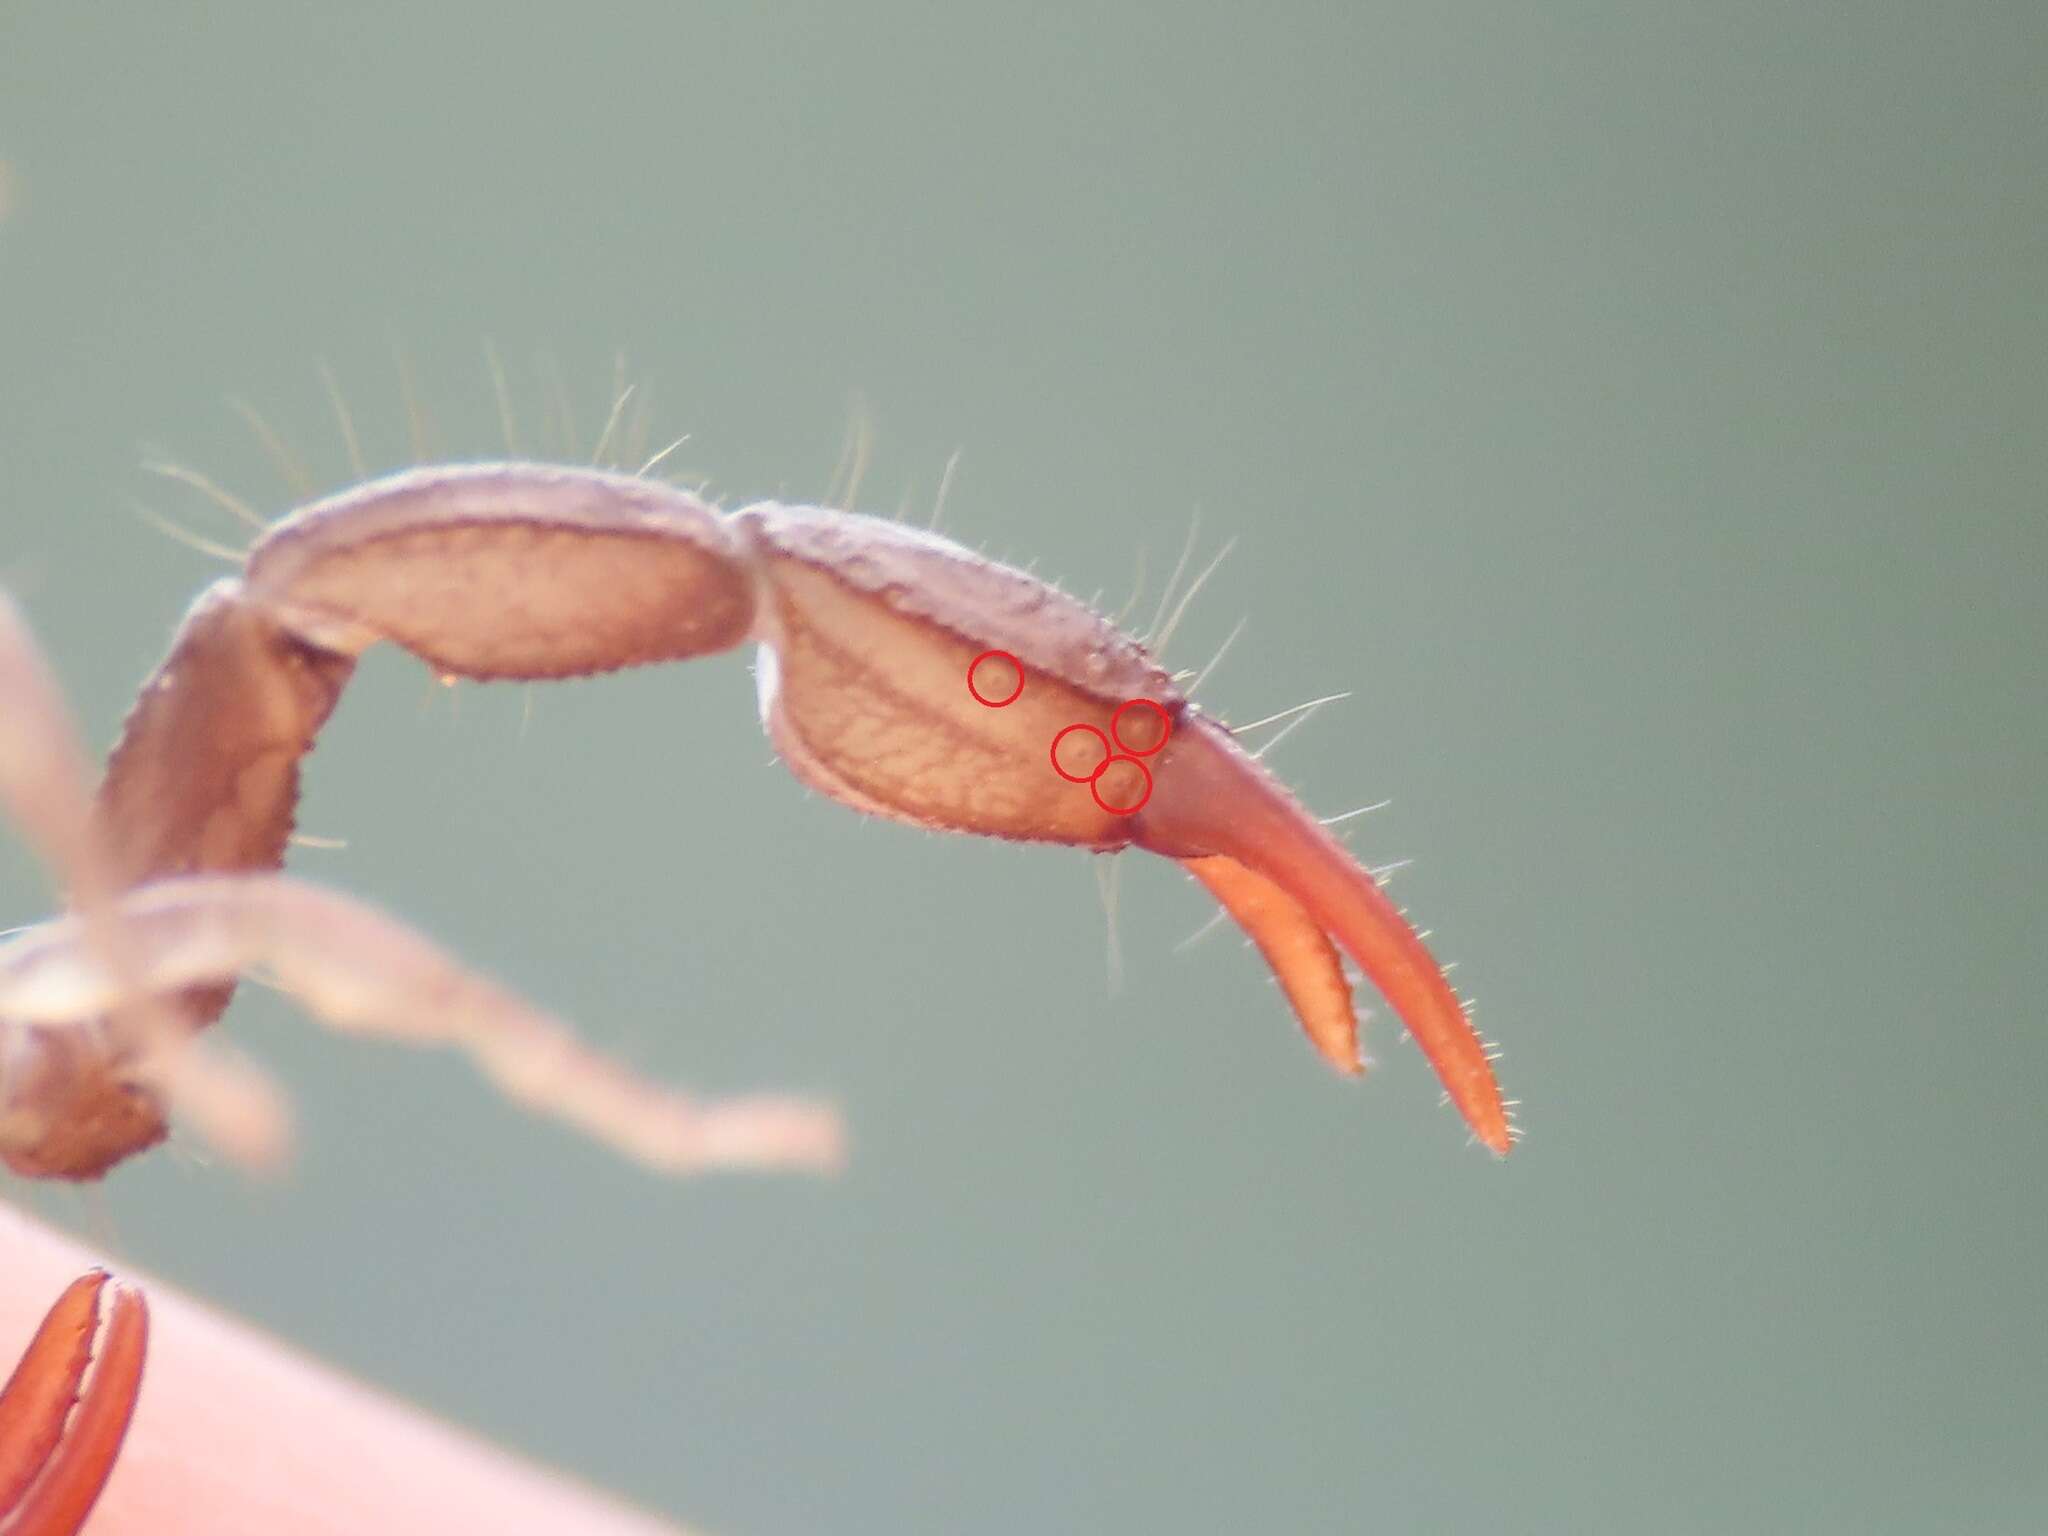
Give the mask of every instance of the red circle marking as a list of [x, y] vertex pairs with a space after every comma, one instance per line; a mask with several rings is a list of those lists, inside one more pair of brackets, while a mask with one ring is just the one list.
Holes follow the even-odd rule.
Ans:
[[[1077, 723], [1064, 728], [1053, 738], [1050, 754], [1052, 765], [1058, 775], [1070, 783], [1091, 785], [1112, 756], [1109, 742], [1100, 728], [1084, 723]], [[1079, 776], [1070, 773], [1061, 765], [1059, 754], [1061, 742], [1076, 731], [1090, 733], [1101, 745], [1104, 760], [1089, 775]]]
[[[1091, 794], [1100, 808], [1113, 815], [1131, 815], [1141, 809], [1149, 800], [1153, 787], [1151, 775], [1145, 764], [1135, 757], [1124, 755], [1108, 757], [1090, 781]], [[1128, 806], [1112, 805], [1103, 798], [1101, 784], [1103, 771], [1116, 762], [1127, 762], [1137, 769], [1143, 781], [1143, 789], [1135, 803]]]
[[[967, 674], [967, 682], [970, 692], [977, 701], [987, 707], [1000, 708], [1012, 703], [1020, 696], [1024, 686], [1024, 673], [1021, 663], [1015, 655], [1007, 651], [991, 649], [980, 654], [970, 663]], [[1010, 662], [1017, 672], [1016, 685], [1008, 697], [997, 699], [985, 697], [976, 686], [975, 673], [982, 663], [994, 657], [1000, 657]]]
[[[1158, 751], [1171, 736], [1172, 721], [1163, 707], [1150, 699], [1136, 698], [1119, 705], [1112, 715], [1112, 730], [1117, 746], [1125, 752], [1134, 756], [1149, 756]], [[1125, 741], [1121, 734], [1120, 724], [1126, 711], [1139, 706], [1152, 710], [1159, 718], [1161, 733], [1159, 740], [1150, 747], [1141, 749]]]

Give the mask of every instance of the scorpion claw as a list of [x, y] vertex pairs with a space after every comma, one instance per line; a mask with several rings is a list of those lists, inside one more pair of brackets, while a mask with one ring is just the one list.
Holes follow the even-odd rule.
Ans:
[[1484, 1044], [1471, 1027], [1463, 1006], [1425, 944], [1367, 871], [1220, 727], [1192, 712], [1162, 756], [1156, 798], [1133, 819], [1138, 845], [1181, 860], [1246, 930], [1273, 968], [1313, 1043], [1340, 1071], [1359, 1072], [1355, 1021], [1337, 947], [1350, 955], [1412, 1033], [1442, 1081], [1452, 1101], [1482, 1144], [1500, 1156], [1509, 1152], [1514, 1137]]
[[104, 1270], [94, 1270], [70, 1284], [52, 1307], [0, 1395], [0, 1536], [70, 1536], [81, 1528], [104, 1487], [121, 1448], [140, 1389], [148, 1332], [147, 1306], [140, 1291], [113, 1278]]
[[[82, 753], [27, 633], [0, 600], [0, 714], [28, 725], [0, 741], [0, 805], [23, 820], [73, 887], [80, 925], [44, 925], [0, 948], [0, 1161], [32, 1175], [90, 1177], [162, 1138], [170, 1083], [148, 1070], [155, 1046], [219, 1018], [242, 970], [264, 965], [337, 1025], [468, 1046], [500, 1087], [667, 1171], [736, 1162], [829, 1165], [839, 1156], [835, 1124], [812, 1107], [760, 1104], [706, 1114], [630, 1078], [503, 990], [466, 975], [402, 924], [277, 876], [292, 827], [299, 768], [364, 649], [388, 640], [448, 678], [551, 680], [756, 646], [759, 710], [779, 756], [807, 786], [856, 810], [929, 829], [1111, 852], [1131, 845], [1182, 862], [1252, 937], [1318, 1051], [1342, 1074], [1363, 1071], [1347, 956], [1405, 1024], [1479, 1141], [1504, 1155], [1514, 1138], [1489, 1055], [1440, 965], [1373, 876], [1215, 721], [1203, 715], [1143, 642], [1052, 585], [931, 533], [848, 512], [762, 503], [727, 514], [666, 483], [589, 468], [503, 463], [442, 465], [378, 479], [312, 504], [263, 531], [243, 565], [196, 602], [125, 726], [89, 816], [82, 802]], [[222, 1112], [219, 1126], [262, 1128], [261, 1116]]]

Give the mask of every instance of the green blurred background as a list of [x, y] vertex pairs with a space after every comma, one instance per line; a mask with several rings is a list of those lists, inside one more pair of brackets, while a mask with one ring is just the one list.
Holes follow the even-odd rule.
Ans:
[[[93, 1198], [13, 1184], [12, 1198], [449, 1417], [716, 1532], [2041, 1530], [2048, 1521], [2042, 869], [2048, 701], [2048, 12], [2029, 4], [946, 7], [31, 5], [0, 10], [0, 580], [21, 597], [100, 745], [213, 565], [132, 518], [134, 501], [230, 541], [233, 524], [140, 466], [161, 451], [282, 512], [289, 493], [225, 398], [251, 401], [337, 486], [349, 471], [317, 367], [330, 362], [380, 467], [411, 457], [395, 342], [449, 455], [502, 449], [484, 347], [503, 354], [528, 438], [542, 437], [551, 358], [587, 454], [622, 350], [690, 467], [729, 497], [822, 498], [850, 420], [874, 429], [864, 506], [924, 508], [956, 448], [950, 531], [1119, 604], [1141, 549], [1157, 582], [1199, 508], [1203, 551], [1237, 537], [1169, 658], [1193, 666], [1250, 618], [1203, 699], [1236, 719], [1352, 688], [1272, 760], [1320, 811], [1394, 797], [1355, 828], [1361, 856], [1418, 859], [1396, 886], [1474, 995], [1529, 1137], [1504, 1165], [1475, 1150], [1383, 1013], [1364, 1085], [1335, 1081], [1308, 1052], [1257, 958], [1223, 935], [1176, 955], [1207, 908], [1170, 865], [1125, 859], [1116, 992], [1089, 859], [865, 823], [771, 768], [741, 659], [534, 692], [435, 688], [399, 657], [369, 662], [311, 762], [305, 828], [349, 841], [293, 866], [388, 903], [660, 1076], [715, 1090], [794, 1086], [834, 1095], [857, 1139], [844, 1179], [660, 1182], [500, 1104], [460, 1062], [326, 1040], [270, 995], [244, 992], [232, 1028], [288, 1080], [304, 1115], [296, 1173], [270, 1187], [177, 1151], [142, 1160]], [[0, 922], [46, 912], [46, 883], [13, 838], [0, 842]]]

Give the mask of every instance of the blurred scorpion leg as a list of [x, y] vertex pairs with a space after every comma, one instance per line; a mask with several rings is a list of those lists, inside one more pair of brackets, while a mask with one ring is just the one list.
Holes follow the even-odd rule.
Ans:
[[[646, 1081], [581, 1042], [569, 1026], [459, 963], [403, 923], [354, 898], [279, 874], [241, 874], [159, 880], [130, 893], [117, 908], [142, 986], [154, 994], [221, 986], [258, 967], [317, 1019], [343, 1032], [462, 1049], [509, 1099], [567, 1124], [654, 1170], [678, 1174], [713, 1167], [833, 1168], [842, 1156], [839, 1124], [831, 1109], [803, 1099], [772, 1097], [702, 1102]], [[65, 918], [25, 931], [0, 946], [0, 1010], [33, 1042], [58, 1038], [63, 1025], [100, 1015], [119, 1001], [120, 986], [92, 957], [81, 921]]]

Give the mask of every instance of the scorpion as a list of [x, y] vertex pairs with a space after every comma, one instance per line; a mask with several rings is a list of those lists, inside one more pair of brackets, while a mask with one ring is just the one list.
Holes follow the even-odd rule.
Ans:
[[[518, 461], [439, 464], [368, 479], [267, 525], [232, 574], [198, 596], [126, 720], [95, 793], [61, 693], [18, 611], [0, 591], [0, 802], [65, 890], [66, 914], [0, 941], [0, 1162], [22, 1177], [89, 1181], [164, 1140], [173, 1114], [234, 1158], [257, 1163], [278, 1154], [287, 1116], [267, 1077], [206, 1035], [244, 973], [263, 973], [332, 1027], [464, 1049], [504, 1092], [653, 1168], [673, 1172], [736, 1166], [830, 1168], [844, 1155], [837, 1118], [817, 1102], [769, 1095], [705, 1102], [647, 1080], [584, 1044], [566, 1025], [370, 904], [283, 873], [304, 759], [366, 648], [388, 640], [447, 680], [559, 680], [755, 647], [760, 715], [776, 753], [803, 784], [858, 811], [930, 829], [1112, 852], [1134, 847], [1178, 861], [1242, 928], [1270, 966], [1310, 1043], [1340, 1073], [1364, 1071], [1348, 958], [1389, 1002], [1480, 1144], [1505, 1156], [1516, 1136], [1484, 1043], [1438, 962], [1376, 877], [1119, 624], [1051, 584], [928, 530], [849, 511], [761, 502], [727, 512], [668, 480], [595, 467]], [[147, 1313], [139, 1293], [99, 1275], [68, 1291], [0, 1399], [0, 1536], [66, 1536], [82, 1522], [112, 1464], [140, 1382]], [[110, 1363], [81, 1385], [92, 1338]]]

